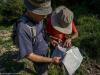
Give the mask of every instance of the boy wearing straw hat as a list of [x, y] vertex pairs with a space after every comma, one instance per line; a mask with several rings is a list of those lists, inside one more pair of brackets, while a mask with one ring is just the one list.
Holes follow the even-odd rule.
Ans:
[[78, 37], [78, 32], [74, 23], [73, 19], [74, 15], [73, 17], [73, 12], [64, 6], [60, 6], [56, 8], [55, 11], [53, 11], [51, 15], [49, 15], [47, 19], [47, 23], [46, 30], [47, 32], [50, 36], [52, 41], [51, 42], [53, 46], [56, 46], [59, 42], [63, 43], [63, 47], [68, 47], [66, 48], [71, 47], [71, 41], [76, 38]]
[[[62, 58], [60, 59], [63, 59], [65, 55], [66, 50], [70, 48], [72, 45], [72, 40], [78, 37], [78, 32], [75, 26], [73, 19], [73, 12], [64, 6], [60, 6], [58, 7], [53, 11], [51, 15], [48, 16], [47, 21], [46, 30], [50, 37], [50, 43], [51, 57], [57, 56], [61, 56]], [[62, 69], [63, 69], [63, 72], [61, 72], [65, 75], [69, 74], [68, 73], [66, 69], [64, 69], [64, 66], [61, 64], [59, 64], [61, 68]]]

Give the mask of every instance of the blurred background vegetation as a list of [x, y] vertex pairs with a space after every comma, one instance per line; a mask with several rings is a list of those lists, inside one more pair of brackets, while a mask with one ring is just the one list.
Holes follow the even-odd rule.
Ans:
[[[84, 57], [84, 59], [80, 67], [76, 72], [75, 75], [100, 75], [100, 0], [52, 0], [52, 5], [53, 9], [60, 5], [64, 5], [70, 9], [74, 12], [74, 20], [79, 33], [79, 38], [73, 41], [73, 45], [77, 46], [79, 47], [81, 52]], [[32, 65], [32, 63], [25, 59], [21, 60], [20, 62], [16, 62], [12, 61], [12, 58], [17, 57], [15, 56], [18, 50], [13, 44], [12, 42], [11, 35], [12, 29], [12, 25], [16, 20], [17, 19], [25, 12], [25, 8], [22, 2], [22, 0], [0, 0], [0, 72], [5, 73], [20, 73], [22, 75], [35, 75], [34, 69]], [[49, 75], [58, 75], [57, 72], [56, 65], [52, 65], [54, 66], [51, 66], [49, 71]]]

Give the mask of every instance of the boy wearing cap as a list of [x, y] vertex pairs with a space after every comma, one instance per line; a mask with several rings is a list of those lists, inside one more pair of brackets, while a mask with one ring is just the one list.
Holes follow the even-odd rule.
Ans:
[[48, 49], [48, 45], [43, 36], [46, 35], [43, 32], [43, 18], [47, 17], [45, 16], [51, 13], [52, 11], [51, 4], [51, 0], [23, 0], [25, 5], [27, 9], [27, 11], [24, 16], [22, 16], [18, 24], [17, 32], [18, 38], [19, 49], [20, 53], [20, 57], [23, 58], [25, 57], [30, 60], [35, 64], [35, 68], [37, 73], [37, 75], [48, 75], [47, 72], [48, 63], [59, 63], [61, 58], [62, 57], [55, 57], [51, 58], [47, 57], [48, 50], [46, 49]]

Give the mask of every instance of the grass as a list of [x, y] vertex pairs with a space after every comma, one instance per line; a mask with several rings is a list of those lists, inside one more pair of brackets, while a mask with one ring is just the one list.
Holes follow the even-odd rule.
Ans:
[[[77, 6], [73, 8], [73, 10], [75, 13], [75, 23], [77, 27], [79, 34], [79, 38], [73, 41], [73, 45], [78, 46], [84, 57], [84, 59], [81, 65], [77, 71], [76, 71], [75, 75], [96, 75], [94, 74], [99, 73], [100, 75], [100, 69], [96, 68], [95, 65], [96, 64], [100, 65], [100, 49], [99, 45], [100, 39], [100, 20], [97, 16], [98, 14], [95, 15], [95, 14], [90, 13], [88, 9], [82, 5], [83, 6], [77, 7]], [[12, 58], [17, 57], [14, 55], [16, 55], [18, 50], [16, 48], [13, 44], [11, 38], [12, 25], [10, 24], [6, 24], [2, 23], [1, 25], [0, 23], [0, 72], [2, 72], [7, 73], [5, 72], [12, 73], [19, 73], [21, 75], [35, 75], [34, 66], [33, 68], [32, 62], [28, 61], [29, 60], [24, 59], [18, 62], [16, 62], [12, 61]], [[59, 71], [55, 68], [57, 67], [56, 65], [52, 65], [49, 70], [49, 75], [57, 75], [57, 71]], [[90, 72], [94, 72], [94, 71], [93, 67], [94, 68], [98, 71], [93, 74]]]

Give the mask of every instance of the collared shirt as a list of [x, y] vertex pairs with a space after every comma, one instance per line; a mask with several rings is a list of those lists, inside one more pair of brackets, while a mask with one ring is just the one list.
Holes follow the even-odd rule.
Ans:
[[[36, 54], [45, 56], [47, 54], [47, 50], [48, 46], [47, 42], [45, 41], [43, 35], [44, 37], [43, 30], [43, 22], [42, 21], [38, 23], [27, 21], [27, 23], [24, 19], [26, 18], [23, 18], [23, 22], [22, 20], [18, 25], [18, 32], [19, 46], [20, 54], [21, 58], [22, 58], [29, 54], [30, 53], [35, 53]], [[35, 41], [33, 45], [32, 41], [33, 39], [32, 40], [32, 36], [33, 38], [31, 30], [32, 27], [35, 27], [36, 31]]]

